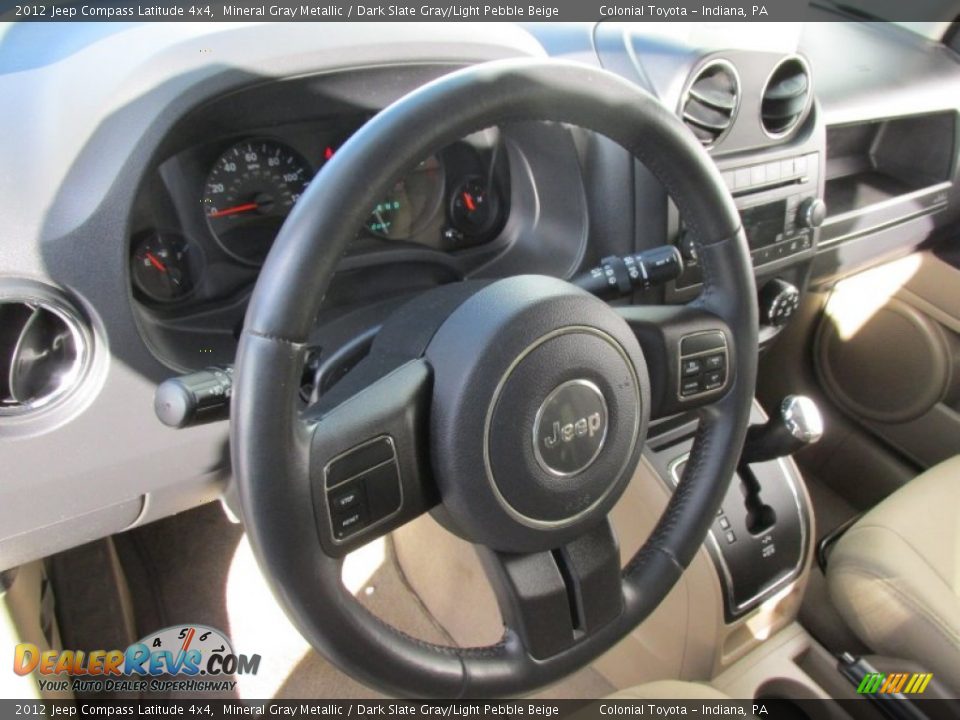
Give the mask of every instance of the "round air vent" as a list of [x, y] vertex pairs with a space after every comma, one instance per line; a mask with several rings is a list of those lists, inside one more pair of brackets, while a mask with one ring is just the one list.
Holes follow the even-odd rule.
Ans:
[[783, 137], [797, 127], [804, 117], [808, 108], [811, 95], [811, 86], [809, 70], [805, 62], [798, 57], [792, 57], [784, 60], [777, 66], [766, 83], [761, 102], [761, 124], [769, 136], [776, 138]]
[[691, 130], [704, 147], [711, 147], [721, 140], [732, 127], [739, 104], [740, 94], [739, 79], [734, 68], [729, 62], [722, 60], [714, 60], [701, 68], [691, 80], [681, 100], [681, 116], [683, 121]]
[[52, 405], [68, 396], [79, 384], [89, 364], [90, 356], [90, 334], [73, 310], [52, 297], [38, 295], [15, 296], [0, 293], [0, 416], [20, 415]]

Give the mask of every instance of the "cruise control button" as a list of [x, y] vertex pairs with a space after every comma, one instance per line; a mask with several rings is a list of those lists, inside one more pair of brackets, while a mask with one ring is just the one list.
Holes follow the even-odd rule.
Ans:
[[394, 449], [391, 440], [386, 437], [381, 437], [351, 449], [330, 463], [326, 470], [326, 484], [328, 488], [332, 488], [385, 462], [394, 458]]
[[367, 518], [366, 513], [362, 507], [360, 507], [341, 513], [335, 513], [333, 517], [333, 529], [334, 537], [339, 540], [362, 530], [367, 525]]
[[736, 541], [736, 537], [733, 531], [731, 530], [726, 532], [725, 537], [728, 544], [732, 544]]
[[720, 350], [724, 348], [726, 343], [723, 333], [719, 331], [706, 331], [686, 336], [681, 339], [680, 352], [681, 356], [706, 352], [712, 350]]
[[725, 517], [719, 517], [719, 525], [721, 529], [725, 530], [729, 530], [731, 526], [729, 520]]
[[335, 511], [340, 511], [349, 509], [359, 505], [362, 501], [361, 489], [358, 483], [354, 482], [349, 484], [348, 488], [331, 495], [330, 506]]

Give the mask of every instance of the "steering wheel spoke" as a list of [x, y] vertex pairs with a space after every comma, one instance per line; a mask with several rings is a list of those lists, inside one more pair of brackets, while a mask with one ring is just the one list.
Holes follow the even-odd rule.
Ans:
[[619, 546], [609, 521], [605, 519], [586, 533], [554, 550], [535, 553], [513, 554], [480, 548], [480, 557], [496, 595], [504, 622], [518, 637], [529, 656], [537, 660], [546, 660], [588, 640], [595, 633], [621, 615], [624, 607], [621, 582]]
[[735, 349], [728, 325], [717, 315], [691, 304], [683, 306], [639, 306], [617, 307], [617, 311], [633, 330], [643, 350], [651, 378], [652, 396], [651, 418], [655, 419], [706, 406], [721, 400], [729, 391], [733, 384], [733, 374], [736, 367]]
[[423, 513], [437, 501], [428, 462], [427, 425], [431, 376], [430, 367], [423, 360], [411, 360], [401, 365], [327, 412], [317, 421], [307, 421], [311, 430], [309, 471], [312, 501], [322, 548], [328, 556], [338, 557], [396, 528]]

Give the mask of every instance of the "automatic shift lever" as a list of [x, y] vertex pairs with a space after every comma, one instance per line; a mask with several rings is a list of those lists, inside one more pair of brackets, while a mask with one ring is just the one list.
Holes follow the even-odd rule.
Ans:
[[740, 464], [745, 465], [766, 461], [793, 454], [807, 445], [818, 441], [823, 433], [823, 424], [822, 417], [814, 401], [808, 397], [800, 395], [790, 395], [785, 398], [780, 405], [778, 414], [773, 416], [766, 424], [752, 426], [748, 429]]

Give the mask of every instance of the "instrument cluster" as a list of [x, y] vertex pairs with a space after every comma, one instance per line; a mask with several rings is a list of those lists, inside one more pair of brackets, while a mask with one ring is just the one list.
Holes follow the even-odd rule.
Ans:
[[[159, 166], [156, 178], [143, 189], [130, 249], [130, 274], [135, 296], [143, 304], [159, 308], [208, 299], [253, 282], [283, 223], [308, 186], [360, 122], [349, 125], [304, 123], [262, 130], [203, 143], [174, 155]], [[495, 127], [459, 141], [426, 158], [410, 169], [372, 209], [364, 227], [358, 228], [353, 253], [405, 246], [428, 248], [440, 253], [455, 254], [494, 241], [504, 227], [509, 207], [509, 171], [500, 133]]]

